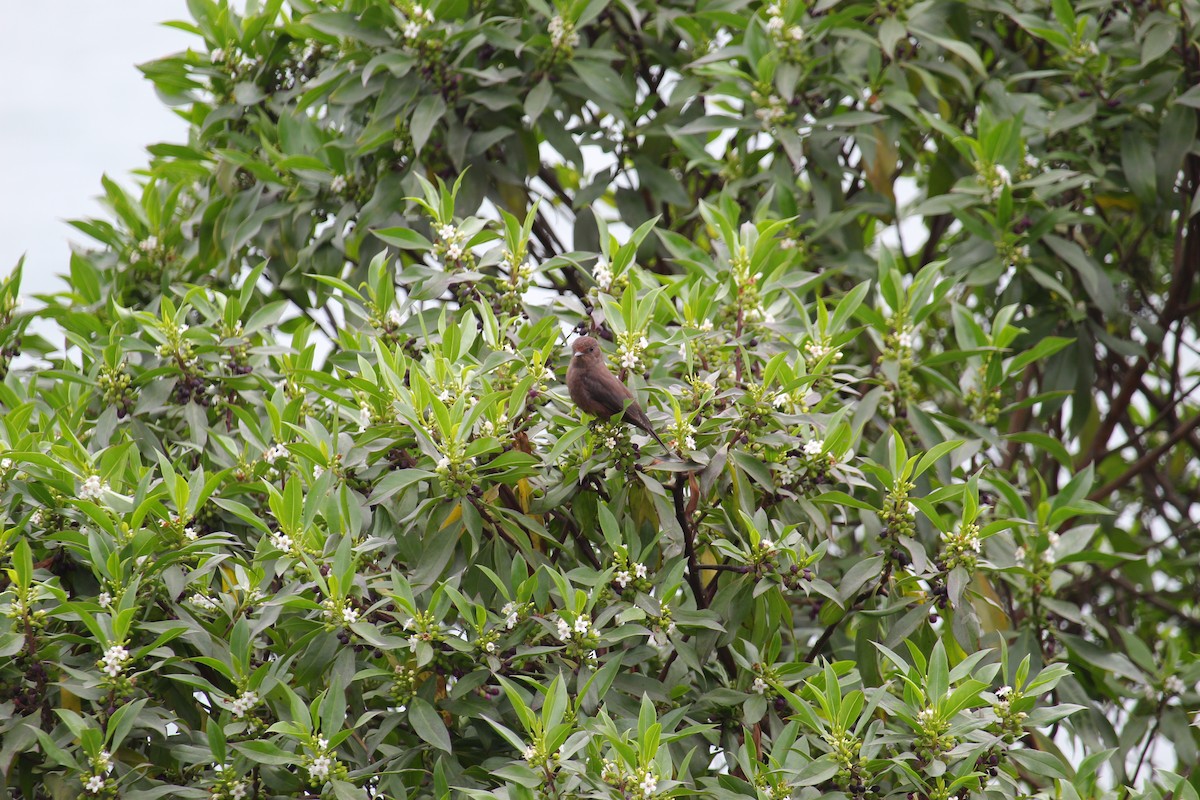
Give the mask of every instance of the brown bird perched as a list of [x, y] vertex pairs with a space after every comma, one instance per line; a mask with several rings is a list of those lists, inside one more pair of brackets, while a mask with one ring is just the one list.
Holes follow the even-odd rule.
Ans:
[[582, 411], [605, 421], [615, 414], [623, 413], [624, 421], [637, 427], [651, 435], [665, 449], [670, 450], [653, 429], [649, 419], [635, 399], [633, 394], [606, 366], [603, 354], [596, 339], [588, 336], [580, 336], [572, 345], [572, 355], [567, 374], [567, 385], [571, 398]]

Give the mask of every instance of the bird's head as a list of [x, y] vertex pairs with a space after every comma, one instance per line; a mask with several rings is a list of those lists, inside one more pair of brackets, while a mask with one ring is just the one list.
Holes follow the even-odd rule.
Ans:
[[603, 354], [597, 340], [589, 336], [581, 336], [574, 341], [572, 345], [572, 361], [576, 363], [603, 363]]

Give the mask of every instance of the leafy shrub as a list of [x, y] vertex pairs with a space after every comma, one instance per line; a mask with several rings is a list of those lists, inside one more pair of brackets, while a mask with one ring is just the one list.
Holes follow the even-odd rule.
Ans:
[[[104, 182], [116, 220], [77, 222], [101, 247], [72, 256], [69, 290], [18, 312], [20, 266], [0, 290], [3, 532], [0, 763], [10, 795], [26, 797], [612, 797], [709, 796], [919, 798], [1117, 793], [1195, 798], [1196, 618], [1194, 538], [1196, 400], [1185, 389], [1180, 349], [1195, 343], [1192, 198], [1198, 181], [1189, 7], [995, 3], [650, 5], [366, 2], [193, 3], [191, 28], [207, 46], [142, 67], [194, 125], [187, 145], [156, 145], [140, 197]], [[638, 393], [674, 456], [631, 428], [580, 419], [562, 385], [570, 330], [606, 339], [610, 364]], [[29, 326], [53, 321], [67, 338], [58, 350]], [[925, 222], [920, 246], [905, 243], [903, 217]]]

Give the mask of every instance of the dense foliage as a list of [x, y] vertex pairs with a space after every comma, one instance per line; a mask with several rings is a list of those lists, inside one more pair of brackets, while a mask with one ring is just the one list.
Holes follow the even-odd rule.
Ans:
[[[1200, 7], [1197, 3], [1007, 0], [750, 2], [256, 1], [190, 0], [197, 48], [141, 67], [192, 128], [186, 144], [156, 144], [135, 193], [104, 180], [112, 218], [75, 223], [98, 244], [71, 257], [69, 290], [17, 308], [20, 266], [0, 289], [0, 612], [0, 772], [10, 797], [557, 797], [959, 798], [993, 796], [1197, 798], [1200, 619], [1200, 402], [1196, 395], [1200, 252]], [[581, 419], [562, 386], [570, 330], [598, 336], [676, 456], [630, 427]], [[29, 328], [50, 321], [66, 335], [64, 350]]]

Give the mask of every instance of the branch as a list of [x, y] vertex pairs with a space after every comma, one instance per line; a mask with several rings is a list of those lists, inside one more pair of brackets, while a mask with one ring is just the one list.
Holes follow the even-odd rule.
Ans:
[[1089, 494], [1088, 500], [1098, 501], [1120, 489], [1151, 467], [1167, 452], [1176, 444], [1190, 435], [1192, 431], [1200, 427], [1200, 412], [1198, 414], [1172, 432], [1164, 442], [1147, 453], [1122, 474], [1105, 485]]

